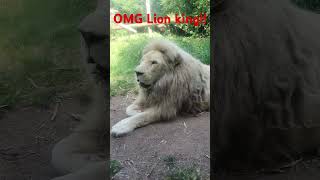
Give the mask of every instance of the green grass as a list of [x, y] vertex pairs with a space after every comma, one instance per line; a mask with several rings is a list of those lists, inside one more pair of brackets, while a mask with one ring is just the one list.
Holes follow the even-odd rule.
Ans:
[[184, 166], [182, 167], [177, 165], [177, 160], [175, 156], [169, 155], [163, 158], [164, 163], [165, 163], [168, 168], [168, 170], [164, 178], [166, 180], [200, 180], [201, 178], [200, 172], [199, 169], [197, 169], [195, 165], [188, 167]]
[[[5, 105], [8, 107], [13, 107], [18, 104], [46, 106], [52, 102], [58, 100], [73, 89], [82, 89], [77, 87], [82, 85], [84, 74], [79, 66], [79, 35], [77, 27], [82, 18], [95, 9], [95, 1], [70, 0], [43, 1], [39, 0], [2, 0], [0, 4], [0, 100], [0, 106]], [[111, 41], [111, 95], [119, 95], [124, 94], [131, 90], [135, 91], [135, 82], [133, 78], [133, 69], [138, 63], [141, 56], [140, 52], [148, 41], [149, 37], [145, 34], [138, 34], [129, 36], [124, 33], [121, 37]], [[193, 55], [207, 63], [209, 62], [209, 39], [188, 37], [186, 38], [171, 36], [165, 38], [167, 38], [174, 41]]]
[[201, 178], [199, 170], [194, 167], [186, 167], [180, 168], [174, 167], [176, 168], [171, 169], [164, 179], [167, 180], [200, 180]]
[[115, 160], [111, 160], [110, 165], [110, 177], [112, 177], [117, 173], [119, 172], [122, 167], [119, 161]]
[[2, 0], [0, 4], [0, 48], [1, 52], [0, 57], [0, 105], [14, 106], [18, 103], [37, 105], [45, 105], [60, 97], [61, 94], [67, 92], [76, 86], [78, 87], [82, 79], [82, 73], [79, 67], [79, 35], [77, 27], [82, 18], [95, 9], [95, 1], [69, 0], [57, 0], [53, 1], [31, 0], [26, 1], [22, 0]]
[[[134, 34], [132, 35], [121, 35], [117, 37], [112, 37], [110, 47], [111, 47], [110, 54], [110, 62], [110, 83], [111, 87], [110, 92], [111, 96], [119, 95], [123, 95], [130, 91], [136, 91], [136, 83], [134, 79], [134, 68], [138, 64], [141, 57], [141, 52], [144, 46], [148, 43], [151, 38], [161, 38], [160, 34], [155, 34], [151, 37], [148, 36], [148, 34]], [[166, 36], [162, 38], [168, 39], [176, 43], [186, 51], [202, 61], [208, 65], [210, 61], [210, 42], [209, 38], [184, 37], [172, 36]]]
[[164, 163], [170, 168], [172, 168], [176, 166], [176, 161], [177, 161], [176, 157], [172, 155], [167, 155], [169, 156], [165, 156], [163, 159]]

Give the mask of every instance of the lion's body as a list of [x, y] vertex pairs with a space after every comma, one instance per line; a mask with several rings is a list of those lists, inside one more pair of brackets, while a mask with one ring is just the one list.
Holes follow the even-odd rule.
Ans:
[[[171, 102], [165, 109], [161, 109], [164, 119], [170, 119], [173, 115], [166, 115], [167, 108], [172, 108], [176, 109], [176, 113], [179, 114], [179, 112], [191, 112], [208, 110], [209, 106], [210, 86], [210, 67], [202, 63], [181, 49], [175, 46], [175, 51], [180, 54], [182, 61], [173, 71], [165, 74], [155, 85], [152, 90], [145, 89], [140, 87], [140, 88], [139, 99], [145, 99], [144, 104], [145, 108], [156, 106], [161, 106], [165, 102]], [[170, 46], [167, 42], [153, 42], [156, 43], [150, 45]], [[154, 47], [155, 49], [158, 47]]]
[[254, 1], [248, 0], [224, 0], [216, 6], [214, 17], [215, 24], [214, 67], [215, 78], [213, 82], [214, 98], [212, 113], [214, 130], [213, 137], [216, 168], [242, 169], [273, 168], [286, 164], [290, 164], [304, 152], [313, 151], [320, 143], [320, 80], [320, 39], [318, 35], [320, 31], [319, 15], [295, 7], [290, 0], [269, 1], [259, 0]]
[[208, 110], [210, 105], [210, 67], [202, 63], [180, 48], [171, 42], [162, 40], [157, 40], [152, 42], [145, 47], [140, 65], [136, 67], [136, 72], [139, 74], [137, 78], [141, 84], [138, 97], [127, 109], [127, 114], [131, 116], [121, 121], [112, 128], [112, 134], [116, 136], [128, 133], [138, 127], [140, 127], [156, 121], [165, 120], [170, 120], [182, 113], [195, 113]]

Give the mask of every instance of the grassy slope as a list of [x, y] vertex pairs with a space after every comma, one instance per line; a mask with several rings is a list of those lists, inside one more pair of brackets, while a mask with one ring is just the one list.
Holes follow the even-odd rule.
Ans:
[[[134, 79], [133, 72], [134, 67], [138, 64], [141, 57], [141, 52], [143, 48], [147, 43], [150, 39], [147, 34], [134, 34], [136, 35], [123, 36], [116, 38], [114, 37], [111, 41], [111, 48], [110, 52], [111, 56], [110, 73], [111, 95], [122, 95], [126, 93], [131, 90], [135, 91], [135, 86], [136, 84]], [[177, 43], [181, 47], [188, 52], [208, 65], [210, 61], [210, 42], [209, 38], [180, 37], [174, 36], [166, 36], [165, 38]], [[158, 38], [162, 36], [155, 34], [154, 37]]]
[[78, 67], [79, 55], [79, 34], [76, 27], [83, 17], [95, 8], [95, 1], [69, 0], [57, 0], [53, 1], [31, 0], [26, 1], [22, 0], [2, 0], [0, 4], [0, 88], [0, 105], [7, 105], [12, 106], [19, 102], [30, 104], [43, 105], [47, 104], [61, 93], [66, 91], [74, 86], [78, 86], [81, 78], [81, 73]]

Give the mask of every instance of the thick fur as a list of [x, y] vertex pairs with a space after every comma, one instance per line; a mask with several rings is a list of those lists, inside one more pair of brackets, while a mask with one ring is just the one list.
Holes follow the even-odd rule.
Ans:
[[300, 158], [303, 153], [314, 150], [320, 143], [320, 68], [320, 40], [319, 36], [320, 28], [320, 15], [300, 9], [287, 0], [274, 1], [270, 0], [224, 0], [215, 6], [214, 22], [215, 32], [214, 56], [213, 107], [212, 111], [213, 123], [213, 136], [215, 160], [215, 168], [231, 169], [276, 168], [288, 164]]
[[202, 63], [183, 50], [173, 43], [165, 40], [154, 40], [145, 47], [143, 51], [143, 56], [140, 64], [136, 67], [137, 79], [140, 83], [148, 84], [148, 87], [140, 86], [138, 98], [127, 108], [126, 112], [130, 117], [122, 120], [112, 127], [111, 133], [115, 136], [120, 136], [130, 132], [136, 128], [144, 126], [150, 123], [162, 120], [169, 120], [174, 118], [182, 112], [195, 113], [208, 110], [210, 105], [210, 67]]

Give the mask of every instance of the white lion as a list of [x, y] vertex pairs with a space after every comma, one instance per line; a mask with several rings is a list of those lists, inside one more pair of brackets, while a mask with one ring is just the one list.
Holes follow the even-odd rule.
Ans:
[[202, 63], [170, 41], [162, 40], [154, 40], [145, 47], [143, 51], [143, 56], [140, 63], [135, 70], [137, 80], [139, 84], [139, 94], [136, 100], [131, 105], [127, 107], [126, 112], [129, 117], [120, 121], [112, 127], [111, 134], [116, 137], [126, 134], [132, 131], [136, 128], [141, 127], [156, 121], [172, 119], [183, 112], [194, 113], [209, 110], [210, 102], [210, 67]]

